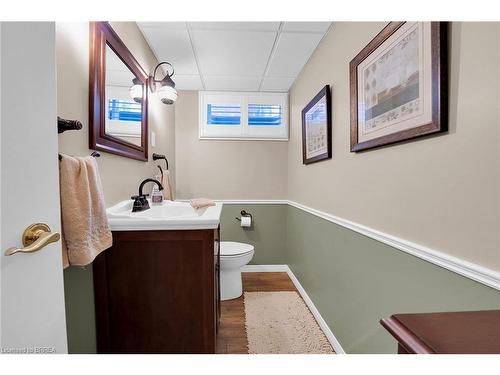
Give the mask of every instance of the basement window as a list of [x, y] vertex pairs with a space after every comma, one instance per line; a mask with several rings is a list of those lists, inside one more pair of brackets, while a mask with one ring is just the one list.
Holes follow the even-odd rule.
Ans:
[[283, 121], [283, 116], [282, 109], [281, 105], [273, 104], [248, 104], [248, 126], [280, 126]]
[[241, 123], [241, 109], [240, 105], [230, 104], [207, 104], [207, 125], [216, 125], [239, 126]]
[[267, 140], [288, 140], [288, 93], [235, 92], [200, 91], [199, 96], [199, 133], [200, 139]]
[[109, 99], [108, 108], [108, 120], [128, 121], [141, 122], [142, 110], [141, 103], [137, 103], [133, 101], [129, 100], [115, 99]]

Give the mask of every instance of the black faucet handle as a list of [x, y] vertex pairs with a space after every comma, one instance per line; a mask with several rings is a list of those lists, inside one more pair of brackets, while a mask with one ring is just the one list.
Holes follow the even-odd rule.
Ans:
[[144, 194], [140, 195], [134, 195], [129, 198], [133, 200], [134, 200], [146, 198], [150, 195], [148, 194]]

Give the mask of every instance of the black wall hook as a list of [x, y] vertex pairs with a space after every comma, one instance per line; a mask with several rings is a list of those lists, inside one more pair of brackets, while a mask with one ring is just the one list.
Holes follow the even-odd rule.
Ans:
[[58, 127], [58, 133], [62, 133], [68, 130], [78, 130], [82, 129], [83, 126], [81, 122], [77, 120], [70, 120], [64, 119], [60, 117], [57, 117]]

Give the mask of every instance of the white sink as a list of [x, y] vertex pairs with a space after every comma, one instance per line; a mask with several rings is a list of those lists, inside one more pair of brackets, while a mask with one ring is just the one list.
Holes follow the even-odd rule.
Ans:
[[219, 224], [222, 207], [222, 203], [218, 202], [215, 206], [199, 209], [194, 209], [189, 202], [165, 201], [160, 205], [153, 205], [149, 199], [150, 209], [140, 212], [132, 212], [133, 200], [125, 200], [107, 209], [107, 215], [111, 230], [116, 231], [139, 230], [176, 230], [199, 229], [216, 229]]

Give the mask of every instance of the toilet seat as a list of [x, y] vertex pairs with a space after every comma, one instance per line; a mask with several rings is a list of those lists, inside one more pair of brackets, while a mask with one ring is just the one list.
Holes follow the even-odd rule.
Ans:
[[254, 250], [254, 246], [249, 244], [229, 241], [222, 241], [220, 244], [220, 257], [231, 257], [244, 255], [249, 253]]

